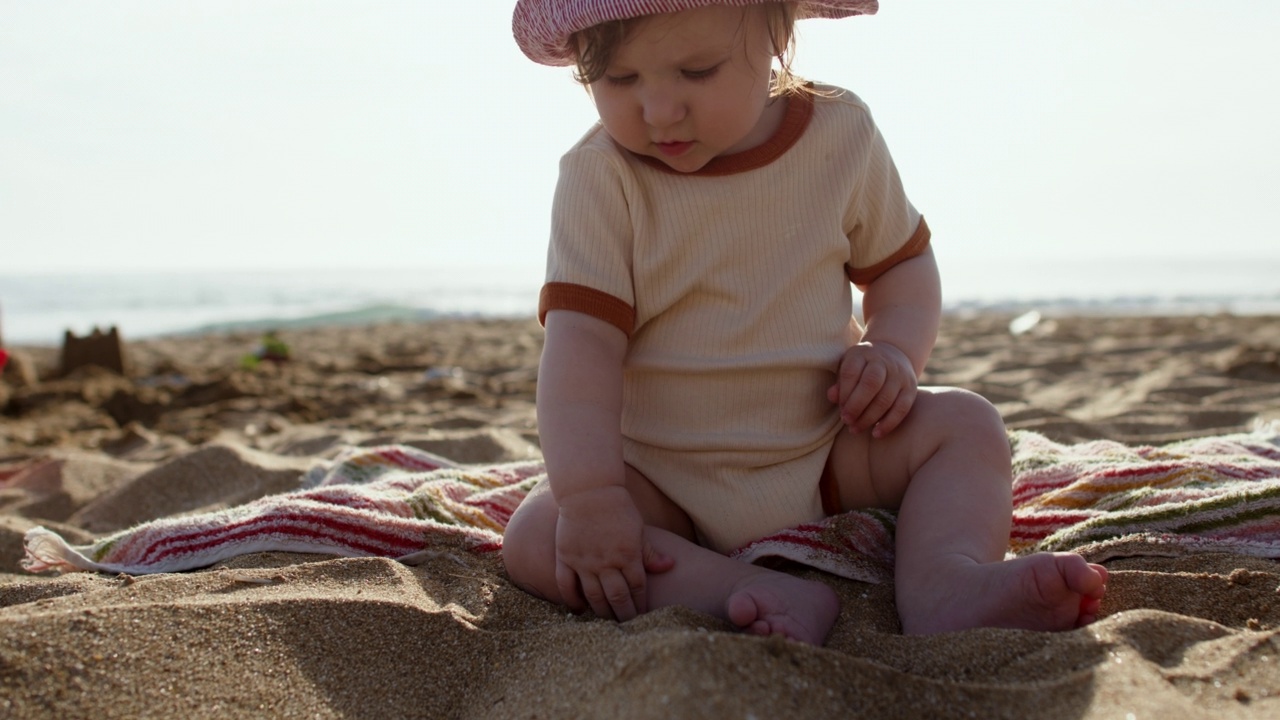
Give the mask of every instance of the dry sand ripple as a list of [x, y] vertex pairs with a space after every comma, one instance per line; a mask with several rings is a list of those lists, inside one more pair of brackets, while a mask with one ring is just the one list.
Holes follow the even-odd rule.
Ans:
[[[1056, 634], [986, 629], [926, 638], [900, 636], [891, 585], [866, 585], [796, 568], [794, 572], [832, 582], [844, 610], [825, 648], [732, 634], [719, 620], [681, 609], [663, 609], [623, 625], [571, 616], [512, 587], [495, 559], [445, 550], [412, 567], [383, 559], [341, 559], [282, 553], [248, 555], [199, 572], [130, 578], [88, 574], [32, 578], [16, 566], [23, 531], [46, 524], [77, 540], [153, 517], [225, 506], [289, 488], [314, 457], [330, 457], [343, 445], [405, 442], [469, 463], [536, 457], [533, 394], [541, 332], [531, 320], [433, 323], [281, 333], [294, 352], [291, 363], [250, 372], [236, 368], [257, 337], [239, 335], [130, 342], [128, 378], [85, 369], [65, 378], [7, 382], [0, 438], [0, 716], [18, 718], [399, 717], [845, 718], [849, 717], [1270, 718], [1280, 716], [1280, 562], [1223, 555], [1112, 560], [1109, 593], [1101, 621], [1085, 629]], [[1012, 427], [1037, 430], [1061, 441], [1105, 438], [1143, 444], [1248, 428], [1256, 419], [1280, 419], [1280, 322], [1273, 318], [1049, 318], [1019, 337], [1007, 333], [1008, 317], [948, 318], [927, 380], [978, 389], [996, 402]], [[53, 351], [23, 350], [24, 360], [47, 374]]]

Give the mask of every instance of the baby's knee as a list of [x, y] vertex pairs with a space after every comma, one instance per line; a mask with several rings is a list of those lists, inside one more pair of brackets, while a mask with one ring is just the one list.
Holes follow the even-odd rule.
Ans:
[[507, 575], [512, 584], [529, 594], [542, 600], [555, 601], [555, 596], [549, 596], [535, 568], [522, 560], [518, 553], [514, 555], [508, 552], [508, 547], [504, 546], [502, 554], [502, 558]]
[[517, 537], [514, 542], [511, 538], [505, 538], [501, 553], [502, 560], [509, 580], [516, 586], [535, 597], [553, 602], [559, 602], [559, 593], [555, 586], [553, 558], [550, 567], [540, 555], [534, 552]]
[[543, 527], [544, 513], [537, 512], [537, 508], [521, 506], [513, 516], [504, 533], [501, 556], [508, 578], [516, 585], [534, 596], [555, 602], [559, 597], [555, 576], [554, 520], [549, 528]]
[[968, 424], [994, 426], [1003, 430], [1003, 422], [996, 407], [988, 400], [980, 394], [966, 389], [949, 387], [942, 389], [941, 395], [944, 399], [951, 414], [958, 419]]
[[997, 408], [983, 396], [965, 389], [948, 387], [931, 389], [930, 398], [934, 418], [942, 424], [948, 434], [960, 437], [972, 442], [991, 442], [1007, 448], [1007, 435], [1004, 423]]

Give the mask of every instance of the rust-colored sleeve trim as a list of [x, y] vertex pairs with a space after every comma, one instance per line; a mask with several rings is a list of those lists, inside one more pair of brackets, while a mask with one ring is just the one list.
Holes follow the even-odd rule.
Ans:
[[619, 328], [629, 338], [634, 330], [635, 322], [635, 311], [630, 305], [616, 297], [598, 290], [577, 284], [558, 282], [549, 282], [541, 289], [538, 314], [539, 322], [545, 326], [546, 314], [552, 310], [567, 310], [579, 312], [595, 317]]
[[921, 255], [929, 246], [931, 233], [923, 217], [922, 217], [913, 235], [902, 247], [887, 258], [867, 268], [852, 268], [846, 264], [846, 272], [851, 282], [860, 287], [868, 285], [894, 266], [903, 261]]

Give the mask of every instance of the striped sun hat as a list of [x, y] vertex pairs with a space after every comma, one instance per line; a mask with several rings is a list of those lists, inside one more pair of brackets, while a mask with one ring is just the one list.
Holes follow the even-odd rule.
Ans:
[[[541, 64], [558, 66], [574, 64], [574, 53], [568, 43], [569, 37], [574, 33], [604, 22], [647, 15], [677, 12], [715, 4], [741, 6], [757, 4], [768, 0], [518, 0], [513, 15], [513, 33], [520, 48], [530, 59]], [[878, 0], [799, 0], [796, 4], [798, 18], [838, 18], [875, 13], [878, 8]]]

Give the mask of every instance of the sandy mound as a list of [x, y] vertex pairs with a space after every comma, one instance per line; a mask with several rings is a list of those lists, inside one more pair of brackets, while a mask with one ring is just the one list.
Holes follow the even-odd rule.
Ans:
[[[79, 541], [150, 518], [227, 506], [296, 487], [300, 473], [346, 446], [406, 443], [461, 462], [493, 462], [537, 457], [533, 394], [541, 332], [532, 321], [449, 322], [282, 333], [292, 352], [288, 363], [241, 370], [238, 360], [258, 342], [255, 336], [215, 336], [130, 343], [128, 378], [85, 369], [65, 379], [5, 387], [9, 400], [0, 423], [0, 707], [6, 717], [757, 717], [1271, 718], [1280, 714], [1280, 563], [1225, 554], [1114, 560], [1103, 618], [1089, 628], [1058, 634], [986, 629], [926, 638], [900, 636], [891, 584], [868, 585], [796, 567], [794, 572], [830, 582], [842, 598], [842, 615], [823, 649], [738, 635], [719, 620], [680, 608], [658, 611], [625, 624], [574, 617], [511, 586], [495, 558], [445, 550], [414, 567], [376, 558], [342, 559], [282, 553], [249, 555], [197, 572], [131, 578], [84, 574], [33, 578], [16, 567], [22, 532], [39, 522]], [[1246, 430], [1258, 419], [1280, 419], [1280, 323], [1272, 318], [1050, 318], [1017, 337], [1007, 332], [1009, 317], [948, 318], [927, 381], [971, 387], [996, 402], [1010, 425], [1066, 442], [1104, 437], [1135, 444]], [[53, 350], [25, 349], [22, 355], [42, 371], [57, 361]]]

